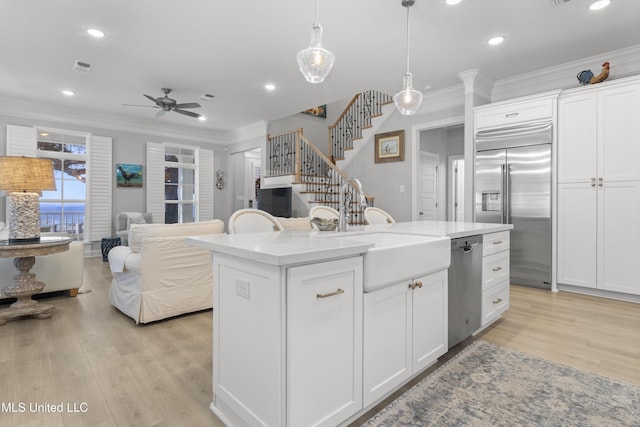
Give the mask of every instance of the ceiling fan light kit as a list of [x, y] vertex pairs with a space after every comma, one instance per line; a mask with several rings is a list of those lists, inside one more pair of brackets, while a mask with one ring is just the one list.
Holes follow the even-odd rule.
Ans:
[[307, 81], [311, 83], [322, 83], [331, 70], [335, 60], [335, 55], [331, 52], [322, 46], [322, 27], [318, 21], [318, 0], [315, 0], [315, 20], [312, 26], [311, 37], [311, 41], [308, 47], [298, 52], [297, 57], [298, 66], [300, 71]]
[[404, 80], [403, 89], [393, 96], [394, 103], [399, 112], [403, 115], [413, 115], [420, 107], [422, 102], [423, 94], [418, 91], [413, 89], [412, 79], [412, 75], [409, 70], [409, 61], [410, 57], [409, 42], [409, 8], [415, 4], [415, 0], [402, 0], [401, 5], [407, 8], [407, 35], [406, 39], [407, 61], [406, 71], [404, 75]]

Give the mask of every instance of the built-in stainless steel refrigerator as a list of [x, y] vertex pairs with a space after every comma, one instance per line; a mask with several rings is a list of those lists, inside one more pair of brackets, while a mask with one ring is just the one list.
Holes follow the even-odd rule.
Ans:
[[510, 238], [510, 269], [511, 283], [540, 288], [551, 289], [551, 157], [552, 123], [546, 122], [478, 132], [476, 136], [475, 189], [475, 221], [487, 223], [508, 223], [514, 225]]

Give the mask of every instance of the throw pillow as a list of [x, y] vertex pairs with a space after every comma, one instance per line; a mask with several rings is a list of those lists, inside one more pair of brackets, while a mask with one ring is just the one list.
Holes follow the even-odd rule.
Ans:
[[144, 216], [142, 215], [138, 215], [140, 216], [130, 217], [129, 218], [129, 226], [132, 224], [147, 224], [147, 222]]

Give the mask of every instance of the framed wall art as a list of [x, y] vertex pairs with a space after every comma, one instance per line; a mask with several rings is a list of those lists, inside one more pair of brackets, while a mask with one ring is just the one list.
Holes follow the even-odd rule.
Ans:
[[405, 130], [399, 130], [375, 135], [375, 163], [384, 163], [389, 162], [404, 161], [404, 153], [405, 149], [404, 145], [405, 139]]
[[117, 187], [139, 188], [143, 186], [143, 182], [142, 165], [130, 164], [116, 164], [116, 179]]

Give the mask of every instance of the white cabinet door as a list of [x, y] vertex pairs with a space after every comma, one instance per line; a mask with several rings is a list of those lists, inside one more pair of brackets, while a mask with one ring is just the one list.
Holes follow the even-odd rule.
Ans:
[[597, 115], [597, 96], [593, 93], [582, 94], [559, 98], [558, 108], [558, 183], [585, 182], [597, 179], [597, 128], [598, 124]]
[[412, 293], [413, 300], [412, 317], [413, 328], [412, 333], [413, 338], [412, 361], [412, 372], [416, 373], [433, 364], [439, 356], [447, 352], [448, 346], [448, 292], [447, 269], [436, 273], [416, 279], [413, 284], [421, 282], [421, 286], [415, 287]]
[[412, 374], [412, 355], [411, 351], [412, 329], [411, 311], [412, 307], [412, 292], [409, 286], [410, 282], [406, 281], [377, 291], [364, 294], [363, 389], [364, 407], [368, 406], [389, 393], [407, 380]]
[[557, 279], [558, 283], [592, 288], [596, 288], [596, 232], [597, 228], [596, 205], [597, 187], [589, 183], [558, 184], [558, 213], [557, 240], [558, 256]]
[[602, 178], [604, 182], [627, 180], [640, 180], [640, 85], [635, 85], [612, 88], [598, 93], [598, 139], [599, 147], [598, 156], [599, 162], [598, 179]]
[[[598, 289], [635, 294], [640, 294], [640, 231], [640, 182], [635, 181], [627, 182], [604, 182], [602, 186], [598, 188], [598, 231], [597, 235], [598, 249]], [[587, 267], [585, 262], [583, 268]]]
[[364, 408], [388, 394], [413, 376], [437, 361], [438, 357], [447, 352], [448, 346], [448, 274], [445, 270], [436, 273], [401, 283], [369, 293], [364, 293], [364, 341], [363, 372]]
[[289, 268], [288, 272], [287, 291], [288, 304], [287, 329], [287, 426], [334, 426], [362, 409], [362, 291], [363, 281], [361, 256], [347, 259]]

